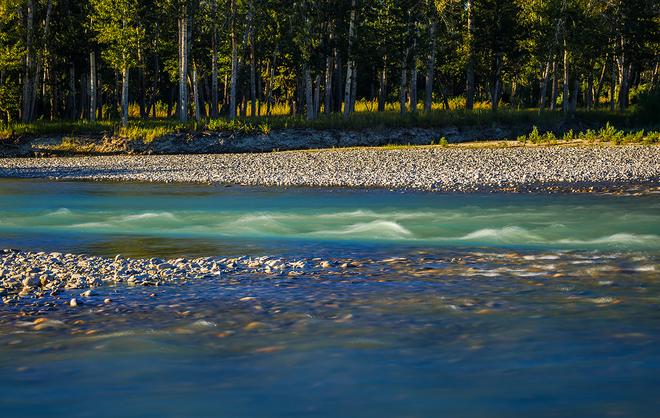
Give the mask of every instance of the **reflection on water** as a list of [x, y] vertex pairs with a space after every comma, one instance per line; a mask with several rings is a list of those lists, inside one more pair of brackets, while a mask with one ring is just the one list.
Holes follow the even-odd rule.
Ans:
[[[583, 196], [450, 196], [373, 192], [295, 190], [280, 192], [175, 186], [125, 185], [27, 182], [5, 184], [0, 235], [2, 245], [133, 256], [271, 255], [334, 260], [333, 267], [294, 277], [246, 272], [158, 287], [101, 287], [86, 299], [77, 291], [0, 307], [0, 403], [4, 416], [345, 416], [349, 417], [506, 416], [655, 417], [660, 408], [657, 393], [660, 388], [660, 253], [657, 197], [627, 198]], [[238, 233], [225, 235], [201, 233], [194, 226], [231, 216]], [[260, 227], [260, 234], [246, 233], [236, 222], [242, 212], [275, 214], [277, 224], [253, 219], [243, 227]], [[108, 222], [131, 215], [108, 230], [70, 227], [74, 222]], [[61, 210], [59, 224], [39, 216], [20, 224], [21, 212], [54, 213]], [[142, 214], [166, 212], [179, 219], [156, 220]], [[414, 238], [440, 235], [454, 237], [452, 242]], [[74, 309], [65, 302], [75, 296], [84, 304]]]

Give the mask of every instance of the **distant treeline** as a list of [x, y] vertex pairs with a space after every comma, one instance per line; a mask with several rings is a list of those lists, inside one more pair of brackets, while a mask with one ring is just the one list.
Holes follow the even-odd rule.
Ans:
[[435, 108], [511, 107], [574, 112], [579, 107], [625, 110], [641, 94], [652, 89], [658, 81], [660, 46], [660, 3], [655, 0], [146, 0], [0, 0], [0, 120], [29, 122], [46, 119], [121, 119], [125, 125], [130, 117], [175, 117], [180, 120], [265, 115], [288, 113], [314, 119], [323, 113], [343, 113], [347, 118], [360, 102], [362, 110], [385, 111], [395, 103], [399, 112], [429, 112]]

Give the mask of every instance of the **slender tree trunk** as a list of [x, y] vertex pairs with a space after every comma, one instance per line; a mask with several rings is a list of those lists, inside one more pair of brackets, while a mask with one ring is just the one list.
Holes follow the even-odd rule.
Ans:
[[466, 110], [472, 110], [474, 105], [475, 62], [474, 47], [474, 0], [467, 0], [467, 24], [468, 46], [468, 62], [466, 72]]
[[387, 94], [387, 57], [385, 57], [383, 67], [380, 73], [379, 87], [378, 104], [378, 111], [382, 113], [385, 109]]
[[550, 61], [547, 61], [544, 72], [542, 78], [540, 89], [540, 94], [539, 111], [542, 112], [545, 110], [547, 91], [547, 87], [549, 79], [550, 71]]
[[314, 110], [315, 108], [313, 98], [313, 85], [311, 75], [311, 71], [307, 65], [304, 70], [305, 95], [306, 113], [306, 120], [315, 120], [315, 114]]
[[600, 99], [605, 82], [606, 72], [608, 65], [609, 60], [608, 57], [609, 54], [607, 54], [603, 63], [603, 67], [600, 75], [598, 81], [598, 85], [595, 93], [593, 98], [594, 104], [594, 108], [599, 107]]
[[563, 95], [562, 106], [564, 114], [567, 114], [569, 110], [569, 55], [566, 41], [564, 38], [563, 59], [564, 70], [563, 79]]
[[341, 56], [335, 47], [334, 54], [335, 60], [335, 75], [336, 79], [334, 83], [335, 88], [334, 97], [334, 106], [335, 112], [340, 113], [342, 112], [343, 97], [344, 91], [343, 78], [343, 74], [342, 70], [343, 66]]
[[140, 65], [139, 66], [139, 97], [140, 117], [143, 119], [148, 119], [148, 109], [146, 93], [146, 78], [145, 69], [144, 52], [140, 48], [138, 53]]
[[407, 69], [405, 63], [405, 59], [402, 66], [400, 82], [400, 114], [403, 115], [406, 113], [406, 109], [407, 93], [406, 89], [407, 87]]
[[345, 92], [344, 99], [344, 118], [348, 118], [352, 111], [352, 99], [353, 81], [355, 66], [355, 62], [353, 56], [353, 45], [355, 36], [355, 32], [357, 8], [357, 0], [352, 0], [349, 26], [348, 43], [348, 56], [347, 71]]
[[324, 96], [324, 113], [329, 116], [332, 112], [332, 105], [333, 87], [332, 82], [333, 78], [332, 69], [333, 69], [332, 56], [328, 55], [326, 58], [325, 81]]
[[627, 61], [627, 58], [625, 54], [625, 50], [626, 44], [624, 38], [621, 41], [622, 48], [622, 52], [619, 58], [619, 76], [620, 74], [618, 105], [619, 103], [619, 111], [622, 112], [626, 110], [628, 102], [628, 96], [630, 73], [630, 67]]
[[355, 112], [356, 97], [357, 89], [357, 66], [354, 64], [351, 87], [350, 104], [350, 112], [353, 113]]
[[516, 107], [518, 88], [518, 84], [514, 79], [511, 84], [511, 88], [510, 107], [511, 109], [515, 109]]
[[89, 119], [92, 123], [96, 121], [97, 97], [97, 74], [95, 52], [90, 52], [90, 67], [89, 90], [89, 95], [90, 99], [89, 104]]
[[192, 67], [192, 81], [193, 99], [193, 103], [195, 111], [195, 120], [199, 123], [201, 120], [200, 102], [198, 80], [197, 67], [195, 62], [193, 60]]
[[126, 127], [128, 124], [128, 115], [129, 93], [129, 70], [128, 66], [124, 63], [122, 70], [122, 88], [121, 103], [122, 113], [121, 120], [122, 126]]
[[557, 61], [556, 56], [553, 61], [552, 68], [553, 75], [552, 82], [552, 88], [550, 106], [550, 111], [555, 111], [557, 108], [558, 86], [559, 85], [557, 69]]
[[77, 113], [77, 117], [81, 119], [88, 119], [89, 103], [89, 84], [87, 79], [87, 75], [84, 71], [81, 75], [80, 86], [80, 105], [79, 109]]
[[254, 17], [254, 0], [250, 0], [248, 8], [249, 43], [250, 53], [250, 91], [251, 111], [250, 115], [254, 117], [256, 114], [256, 106], [257, 102], [256, 91], [256, 65], [255, 42]]
[[273, 54], [272, 61], [270, 64], [270, 70], [268, 83], [267, 88], [267, 99], [266, 97], [267, 115], [270, 116], [271, 114], [271, 108], [272, 94], [274, 82], [275, 72], [276, 61], [277, 61], [278, 46], [277, 45]]
[[181, 15], [179, 19], [179, 92], [178, 115], [179, 121], [183, 122], [187, 122], [188, 118], [188, 88], [187, 84], [188, 80], [188, 22], [189, 24], [187, 5], [183, 4], [181, 12]]
[[612, 62], [611, 72], [610, 87], [610, 111], [613, 112], [615, 111], [615, 107], [616, 79], [616, 59], [613, 55]]
[[69, 119], [75, 119], [77, 114], [76, 91], [76, 83], [75, 66], [72, 62], [69, 69], [69, 80], [68, 103], [68, 107], [67, 111]]
[[211, 78], [212, 76], [211, 85], [211, 116], [214, 120], [218, 118], [218, 50], [217, 39], [218, 35], [217, 22], [217, 0], [212, 0], [212, 71]]
[[593, 104], [594, 100], [593, 101], [594, 89], [594, 81], [593, 72], [594, 70], [592, 65], [590, 69], [588, 74], [587, 83], [586, 98], [585, 98], [587, 110], [591, 110], [593, 108]]
[[236, 103], [238, 68], [238, 49], [236, 27], [236, 0], [231, 0], [231, 46], [232, 50], [231, 55], [231, 73], [230, 88], [229, 111], [229, 116], [230, 120], [234, 120], [236, 117]]
[[224, 78], [223, 89], [223, 106], [227, 104], [229, 101], [229, 75], [225, 74]]
[[314, 104], [314, 112], [315, 118], [318, 117], [320, 110], [320, 92], [321, 76], [317, 75], [315, 79], [314, 86], [314, 96], [313, 100]]
[[579, 78], [577, 74], [574, 75], [573, 86], [573, 90], [570, 102], [570, 107], [569, 111], [572, 115], [576, 112], [579, 93], [579, 82], [580, 84]]
[[26, 35], [24, 73], [22, 99], [22, 109], [21, 116], [22, 122], [27, 123], [32, 121], [33, 117], [32, 113], [33, 105], [32, 101], [34, 96], [33, 90], [35, 89], [35, 59], [34, 42], [33, 38], [34, 30], [34, 12], [35, 4], [34, 0], [27, 1], [25, 17], [26, 25], [25, 29]]
[[417, 113], [418, 96], [417, 85], [417, 72], [416, 63], [417, 62], [413, 61], [413, 65], [411, 71], [410, 104], [410, 111], [413, 113]]
[[[430, 11], [433, 13], [429, 27], [430, 49], [427, 59], [425, 95], [424, 109], [425, 113], [429, 113], [432, 109], [434, 76], [436, 55], [436, 38], [435, 34], [437, 25], [434, 16], [434, 10]], [[434, 5], [432, 5], [432, 9], [434, 9]]]

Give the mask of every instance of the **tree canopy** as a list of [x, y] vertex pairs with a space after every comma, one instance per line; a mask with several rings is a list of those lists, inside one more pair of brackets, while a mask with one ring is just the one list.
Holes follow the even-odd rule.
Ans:
[[344, 113], [347, 117], [359, 102], [370, 110], [430, 111], [438, 108], [519, 107], [575, 111], [575, 107], [627, 109], [640, 95], [658, 84], [660, 40], [660, 5], [654, 0], [156, 0], [0, 0], [0, 118], [6, 122], [19, 120], [90, 118], [92, 113], [103, 118], [132, 117], [186, 118], [236, 117], [286, 113], [316, 118], [323, 113]]

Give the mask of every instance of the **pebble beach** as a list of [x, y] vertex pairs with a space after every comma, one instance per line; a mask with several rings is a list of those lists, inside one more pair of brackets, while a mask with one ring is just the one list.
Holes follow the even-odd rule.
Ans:
[[235, 185], [334, 187], [409, 189], [451, 192], [496, 191], [621, 191], [633, 186], [655, 189], [660, 183], [660, 146], [631, 145], [625, 146], [506, 147], [490, 148], [467, 148], [449, 147], [332, 149], [317, 151], [295, 151], [249, 154], [160, 155], [35, 158], [0, 158], [0, 177], [155, 182], [186, 182]]

